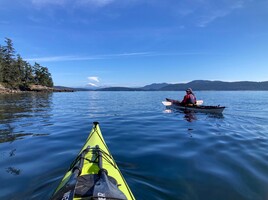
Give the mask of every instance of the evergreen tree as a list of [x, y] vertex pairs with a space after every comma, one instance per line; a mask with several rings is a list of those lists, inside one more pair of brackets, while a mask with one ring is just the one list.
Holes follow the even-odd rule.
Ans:
[[13, 47], [12, 39], [6, 38], [5, 43], [6, 41], [6, 46], [3, 47], [3, 52], [2, 50], [3, 55], [2, 70], [2, 78], [4, 83], [12, 87], [15, 87], [16, 85], [16, 81], [18, 74], [16, 73], [18, 73], [17, 69], [14, 64], [14, 58], [15, 50]]
[[2, 67], [3, 63], [2, 65], [3, 61], [3, 49], [1, 45], [0, 46], [0, 83], [3, 82], [3, 74]]
[[23, 79], [22, 79], [25, 84], [25, 86], [29, 86], [29, 84], [33, 84], [34, 82], [34, 78], [33, 69], [31, 65], [27, 62], [25, 62], [25, 69]]
[[15, 66], [13, 67], [17, 68], [18, 75], [17, 80], [20, 84], [21, 83], [23, 78], [24, 72], [24, 64], [25, 60], [24, 62], [22, 58], [18, 53], [17, 58], [14, 63]]
[[15, 50], [13, 46], [12, 40], [7, 37], [5, 41], [7, 46], [0, 46], [0, 83], [2, 82], [6, 86], [13, 88], [20, 88], [24, 90], [29, 88], [30, 84], [36, 84], [51, 87], [53, 87], [53, 81], [50, 73], [49, 72], [47, 67], [44, 67], [37, 63], [32, 66], [27, 62], [23, 60], [19, 53], [16, 58], [14, 57], [15, 53]]
[[24, 90], [30, 87], [29, 86], [29, 85], [34, 82], [33, 73], [33, 72], [32, 68], [28, 62], [24, 61], [20, 55], [17, 55], [17, 58], [15, 62], [15, 67], [17, 68], [18, 76], [16, 81], [18, 82], [19, 88], [23, 89]]
[[44, 67], [37, 63], [35, 63], [33, 68], [34, 68], [35, 79], [35, 83], [37, 84], [46, 86], [51, 87], [53, 86], [53, 80], [52, 82], [51, 74], [49, 72], [47, 67]]

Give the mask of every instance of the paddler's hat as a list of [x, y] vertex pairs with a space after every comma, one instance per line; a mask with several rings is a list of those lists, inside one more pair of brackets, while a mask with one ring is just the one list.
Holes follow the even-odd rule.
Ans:
[[185, 91], [188, 92], [192, 93], [192, 89], [190, 88], [189, 88]]

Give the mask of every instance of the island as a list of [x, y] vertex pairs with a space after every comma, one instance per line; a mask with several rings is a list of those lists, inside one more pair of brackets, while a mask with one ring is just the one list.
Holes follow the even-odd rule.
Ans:
[[26, 91], [33, 91], [38, 92], [42, 91], [51, 92], [71, 92], [74, 90], [63, 88], [65, 89], [53, 88], [53, 82], [52, 77], [47, 67], [42, 66], [36, 62], [32, 65], [21, 57], [20, 54], [16, 54], [13, 44], [12, 40], [8, 38], [5, 38], [5, 45], [0, 45], [0, 93], [18, 93]]

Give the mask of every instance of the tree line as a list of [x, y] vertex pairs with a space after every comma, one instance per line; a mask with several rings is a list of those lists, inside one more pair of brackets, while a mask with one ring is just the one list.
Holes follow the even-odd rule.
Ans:
[[49, 87], [53, 87], [53, 81], [50, 73], [47, 67], [44, 67], [35, 62], [33, 66], [28, 62], [22, 59], [21, 55], [16, 53], [13, 44], [12, 40], [8, 38], [5, 38], [5, 45], [0, 45], [0, 83], [6, 87], [14, 89], [29, 90], [30, 85], [34, 84], [41, 85]]

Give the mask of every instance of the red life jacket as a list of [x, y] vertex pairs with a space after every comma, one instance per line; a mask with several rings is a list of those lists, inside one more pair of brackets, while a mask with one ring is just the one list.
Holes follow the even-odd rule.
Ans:
[[187, 104], [196, 104], [196, 97], [192, 94], [186, 94], [184, 97], [183, 101], [180, 103]]

